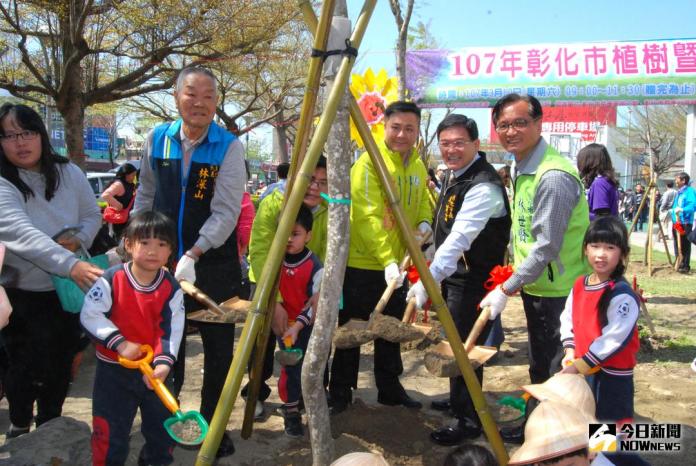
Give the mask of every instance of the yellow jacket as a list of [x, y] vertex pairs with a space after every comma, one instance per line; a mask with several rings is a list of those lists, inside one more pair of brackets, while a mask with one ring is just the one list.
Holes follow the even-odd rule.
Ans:
[[[362, 269], [381, 270], [391, 263], [400, 263], [406, 249], [387, 197], [368, 154], [364, 152], [351, 169], [351, 227], [348, 266]], [[432, 211], [429, 204], [427, 189], [427, 171], [416, 150], [413, 150], [405, 167], [401, 155], [391, 150], [382, 142], [379, 146], [382, 156], [396, 186], [401, 205], [405, 212], [410, 227], [415, 230], [421, 222], [432, 223]]]

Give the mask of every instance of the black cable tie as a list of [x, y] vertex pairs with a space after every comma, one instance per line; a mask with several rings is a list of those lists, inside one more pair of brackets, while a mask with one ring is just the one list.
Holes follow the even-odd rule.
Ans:
[[312, 58], [321, 57], [324, 62], [329, 56], [339, 55], [357, 57], [358, 52], [357, 48], [352, 47], [349, 39], [345, 40], [346, 49], [339, 49], [324, 51], [318, 49], [312, 48], [311, 55]]
[[353, 47], [352, 46], [349, 38], [345, 39], [345, 44], [346, 48], [341, 53], [345, 56], [351, 56], [355, 58], [357, 58], [358, 52], [357, 48]]

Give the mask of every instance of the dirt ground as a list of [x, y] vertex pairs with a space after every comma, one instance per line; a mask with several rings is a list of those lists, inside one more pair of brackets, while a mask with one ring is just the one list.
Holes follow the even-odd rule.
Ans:
[[[348, 410], [332, 419], [332, 430], [338, 456], [353, 451], [380, 451], [392, 465], [440, 465], [450, 449], [433, 444], [429, 439], [429, 432], [452, 420], [429, 408], [431, 401], [445, 397], [448, 393], [448, 379], [434, 377], [424, 367], [422, 350], [408, 350], [403, 353], [404, 373], [402, 381], [410, 396], [423, 402], [424, 407], [421, 411], [380, 405], [376, 401], [376, 391], [372, 374], [372, 344], [363, 346], [358, 390], [355, 394], [354, 403]], [[688, 367], [696, 352], [693, 346], [688, 352], [673, 352], [665, 344], [665, 338], [655, 340], [655, 350], [641, 352], [639, 364], [635, 372], [635, 400], [636, 422], [683, 423], [682, 453], [654, 455], [646, 457], [654, 465], [694, 464], [696, 456], [696, 376]], [[221, 465], [311, 465], [311, 454], [308, 435], [301, 439], [291, 439], [284, 434], [282, 418], [274, 411], [281, 404], [275, 391], [268, 403], [266, 419], [256, 423], [250, 440], [242, 440], [239, 435], [243, 413], [243, 402], [236, 402], [228, 427], [237, 449], [236, 454], [217, 462]], [[519, 298], [514, 298], [503, 315], [506, 339], [496, 360], [486, 368], [483, 389], [496, 419], [510, 418], [511, 411], [494, 404], [504, 395], [520, 395], [519, 386], [528, 383], [526, 337], [526, 325]], [[693, 337], [696, 324], [693, 317], [696, 312], [696, 277], [691, 277], [684, 283], [695, 291], [692, 297], [674, 299], [659, 297], [651, 300], [649, 307], [659, 330], [676, 322]], [[94, 366], [93, 350], [89, 349], [64, 407], [64, 414], [91, 424], [91, 395]], [[197, 409], [203, 357], [199, 336], [191, 335], [187, 347], [187, 377], [181, 398], [183, 411]], [[136, 464], [137, 453], [143, 441], [136, 422], [131, 440], [130, 464]], [[196, 452], [177, 448], [175, 452], [176, 464], [189, 465], [195, 462]], [[7, 403], [4, 399], [0, 404], [0, 432], [5, 432], [8, 426]], [[482, 437], [475, 442], [486, 445], [486, 438]], [[510, 453], [516, 447], [508, 444]]]

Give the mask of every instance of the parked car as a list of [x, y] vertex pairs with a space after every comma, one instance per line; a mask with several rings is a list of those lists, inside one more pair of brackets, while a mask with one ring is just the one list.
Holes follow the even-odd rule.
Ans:
[[97, 199], [99, 199], [102, 193], [109, 185], [115, 178], [115, 173], [91, 172], [87, 172], [86, 175], [89, 182], [94, 192]]

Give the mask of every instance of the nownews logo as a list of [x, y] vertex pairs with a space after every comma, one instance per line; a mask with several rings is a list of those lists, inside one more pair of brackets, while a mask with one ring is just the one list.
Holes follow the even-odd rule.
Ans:
[[613, 452], [617, 451], [616, 424], [589, 424], [589, 448], [590, 452]]
[[591, 452], [647, 452], [656, 451], [665, 452], [681, 450], [681, 424], [623, 424], [618, 435], [616, 424], [589, 424], [589, 448]]

